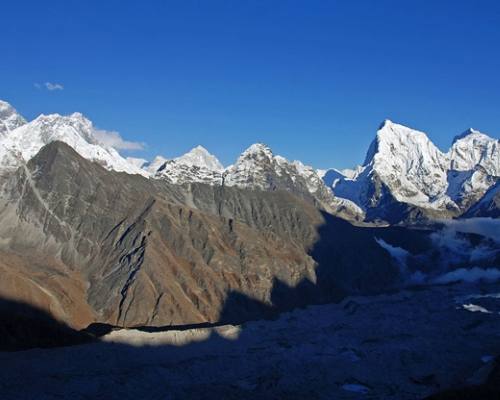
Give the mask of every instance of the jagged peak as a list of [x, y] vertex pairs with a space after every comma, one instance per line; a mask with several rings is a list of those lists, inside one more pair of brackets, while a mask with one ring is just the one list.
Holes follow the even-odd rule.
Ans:
[[387, 119], [383, 120], [381, 124], [379, 126], [378, 130], [380, 130], [386, 127], [390, 127], [393, 123], [390, 119]]
[[478, 130], [471, 128], [469, 128], [460, 134], [454, 137], [452, 144], [453, 145], [459, 141], [465, 139], [472, 138], [476, 138], [478, 137], [483, 138], [487, 140], [493, 140], [491, 137], [486, 134], [483, 133]]
[[273, 157], [273, 153], [270, 147], [263, 143], [258, 142], [260, 143], [255, 143], [250, 146], [242, 153], [241, 157], [254, 155], [255, 154], [265, 154], [268, 158], [272, 158]]
[[6, 134], [20, 126], [24, 125], [27, 122], [23, 116], [19, 114], [15, 108], [9, 103], [0, 99], [0, 137]]
[[31, 122], [40, 121], [52, 122], [65, 121], [74, 121], [83, 122], [92, 126], [92, 122], [80, 112], [75, 112], [68, 115], [64, 115], [57, 113], [46, 114], [42, 113], [36, 118]]
[[210, 153], [207, 149], [200, 145], [198, 145], [192, 149], [188, 152], [181, 156], [173, 159], [176, 163], [185, 165], [190, 166], [194, 166], [204, 168], [215, 171], [220, 171], [224, 169], [223, 165], [220, 162], [214, 155]]
[[202, 145], [198, 145], [194, 147], [188, 152], [201, 152], [206, 154], [210, 154], [208, 150], [204, 147]]
[[7, 101], [1, 100], [0, 101], [0, 111], [9, 110], [15, 110], [13, 106], [9, 103]]
[[383, 121], [378, 130], [375, 138], [371, 143], [367, 152], [363, 166], [369, 165], [377, 154], [385, 149], [391, 149], [391, 154], [394, 148], [416, 148], [424, 146], [424, 147], [432, 149], [433, 153], [435, 151], [440, 152], [428, 137], [426, 133], [386, 119]]
[[244, 151], [247, 152], [257, 152], [261, 151], [270, 152], [272, 153], [272, 151], [270, 147], [264, 143], [259, 142], [251, 145]]
[[377, 132], [377, 139], [381, 139], [390, 138], [395, 135], [401, 137], [424, 137], [428, 140], [427, 134], [423, 132], [409, 127], [404, 125], [393, 122], [386, 118], [380, 126]]

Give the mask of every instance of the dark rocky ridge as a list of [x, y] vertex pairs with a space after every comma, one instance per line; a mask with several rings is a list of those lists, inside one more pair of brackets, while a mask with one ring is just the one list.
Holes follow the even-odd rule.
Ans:
[[286, 191], [261, 191], [193, 184], [177, 186], [128, 174], [112, 172], [84, 159], [63, 142], [52, 142], [3, 184], [0, 211], [0, 269], [6, 278], [0, 284], [0, 295], [38, 306], [73, 326], [83, 327], [95, 321], [123, 326], [149, 326], [180, 325], [208, 322], [229, 322], [261, 317], [268, 311], [280, 311], [305, 304], [330, 302], [340, 299], [347, 293], [372, 293], [394, 287], [398, 280], [398, 270], [388, 253], [375, 242], [374, 237], [390, 238], [392, 243], [404, 242], [405, 249], [419, 251], [430, 247], [426, 232], [401, 228], [366, 228], [356, 227], [315, 207], [314, 199], [300, 198]]
[[480, 200], [469, 209], [465, 215], [465, 217], [474, 217], [478, 216], [496, 218], [500, 218], [500, 179], [495, 185], [488, 190]]

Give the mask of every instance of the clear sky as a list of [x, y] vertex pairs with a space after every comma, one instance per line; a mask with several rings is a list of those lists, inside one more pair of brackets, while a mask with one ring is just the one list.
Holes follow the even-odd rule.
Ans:
[[127, 140], [147, 143], [145, 150], [127, 154], [150, 158], [156, 154], [174, 157], [201, 143], [228, 165], [244, 148], [257, 141], [265, 142], [278, 154], [319, 167], [348, 167], [361, 162], [380, 122], [386, 118], [425, 131], [440, 148], [446, 149], [454, 136], [471, 126], [498, 138], [500, 133], [500, 1], [381, 0], [353, 1], [275, 0], [181, 1], [4, 1], [1, 6], [0, 39], [0, 98], [10, 102], [30, 120], [41, 113], [81, 111], [100, 128], [118, 131]]

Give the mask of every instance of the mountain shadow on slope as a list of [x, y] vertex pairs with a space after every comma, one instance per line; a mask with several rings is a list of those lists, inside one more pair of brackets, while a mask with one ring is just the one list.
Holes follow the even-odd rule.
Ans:
[[57, 320], [47, 312], [34, 306], [17, 301], [0, 298], [0, 351], [14, 351], [23, 350], [31, 348], [46, 348], [73, 345], [87, 343], [93, 340], [93, 336], [85, 332], [78, 331]]
[[322, 211], [324, 222], [318, 229], [318, 238], [308, 253], [316, 264], [314, 281], [304, 277], [297, 285], [291, 286], [275, 277], [269, 303], [262, 302], [242, 293], [235, 291], [230, 292], [227, 297], [219, 319], [220, 323], [238, 324], [249, 320], [263, 318], [272, 318], [283, 312], [313, 304], [325, 304], [339, 301], [348, 295], [367, 295], [396, 290], [402, 282], [399, 266], [388, 252], [379, 245], [375, 239], [381, 238], [395, 246], [404, 248], [411, 253], [416, 254], [429, 250], [432, 246], [429, 236], [430, 231], [422, 229], [409, 229], [401, 227], [385, 227], [381, 228], [357, 227], [342, 219]]
[[[81, 322], [81, 328], [94, 322], [125, 327], [147, 326], [156, 327], [235, 322], [261, 318], [309, 304], [335, 302], [349, 294], [368, 294], [397, 289], [401, 279], [399, 266], [389, 252], [377, 243], [377, 238], [416, 255], [433, 249], [429, 230], [394, 227], [359, 227], [318, 209], [314, 203], [285, 191], [259, 191], [199, 184], [172, 185], [122, 173], [111, 172], [83, 158], [65, 143], [55, 142], [46, 146], [7, 183], [8, 195], [0, 209], [0, 237], [8, 240], [0, 241], [0, 265], [12, 281], [0, 281], [1, 293], [7, 297], [39, 299], [44, 288], [51, 292], [44, 303], [51, 310], [58, 304], [67, 323]], [[89, 310], [86, 320], [79, 319], [82, 309]], [[25, 288], [19, 293], [8, 293], [12, 287]], [[17, 263], [6, 263], [15, 254]]]

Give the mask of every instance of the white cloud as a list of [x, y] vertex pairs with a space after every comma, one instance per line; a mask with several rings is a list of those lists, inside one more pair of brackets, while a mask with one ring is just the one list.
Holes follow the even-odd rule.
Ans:
[[50, 91], [64, 90], [64, 86], [62, 84], [58, 83], [56, 83], [46, 82], [42, 84], [38, 83], [34, 83], [35, 88], [40, 89], [44, 88]]
[[57, 83], [45, 82], [45, 84], [44, 84], [47, 90], [51, 91], [58, 90], [63, 90], [64, 88], [62, 84]]
[[145, 144], [140, 142], [135, 142], [124, 140], [118, 132], [114, 131], [110, 131], [99, 129], [95, 129], [93, 133], [96, 139], [102, 144], [113, 148], [117, 150], [142, 150], [145, 148]]
[[432, 282], [439, 284], [446, 284], [456, 282], [463, 282], [470, 283], [480, 281], [487, 281], [492, 282], [500, 279], [500, 270], [495, 268], [488, 268], [484, 269], [475, 267], [468, 269], [462, 268], [446, 273], [435, 278]]
[[500, 220], [491, 218], [468, 218], [470, 219], [458, 220], [444, 220], [440, 222], [442, 222], [451, 229], [458, 232], [478, 234], [489, 238], [493, 240], [498, 243], [500, 243], [500, 238], [498, 234], [500, 230]]

